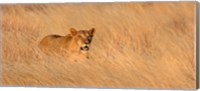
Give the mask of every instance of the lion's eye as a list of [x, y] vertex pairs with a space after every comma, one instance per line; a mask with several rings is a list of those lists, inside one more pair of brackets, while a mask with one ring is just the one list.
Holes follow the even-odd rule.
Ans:
[[82, 36], [78, 35], [79, 38], [82, 38]]
[[89, 35], [88, 40], [92, 40], [92, 37], [90, 36]]

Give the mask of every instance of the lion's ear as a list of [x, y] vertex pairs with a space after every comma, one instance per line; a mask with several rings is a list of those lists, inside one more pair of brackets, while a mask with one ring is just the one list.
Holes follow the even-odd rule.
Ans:
[[95, 28], [91, 28], [89, 31], [89, 34], [92, 35], [94, 34], [95, 30]]
[[70, 28], [70, 34], [73, 36], [75, 36], [77, 33], [76, 29], [72, 28]]

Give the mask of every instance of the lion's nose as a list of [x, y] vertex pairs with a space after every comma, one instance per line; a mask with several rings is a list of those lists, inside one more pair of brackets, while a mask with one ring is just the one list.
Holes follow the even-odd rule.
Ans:
[[89, 44], [90, 42], [89, 41], [85, 41], [85, 44]]

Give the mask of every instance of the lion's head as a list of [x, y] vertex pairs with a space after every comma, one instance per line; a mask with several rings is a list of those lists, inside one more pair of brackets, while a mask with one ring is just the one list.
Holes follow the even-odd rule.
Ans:
[[72, 28], [70, 30], [70, 35], [71, 35], [73, 39], [79, 47], [82, 52], [86, 52], [90, 49], [90, 45], [92, 41], [94, 34], [95, 30], [96, 29], [92, 28], [88, 30], [83, 30], [77, 31], [76, 29]]

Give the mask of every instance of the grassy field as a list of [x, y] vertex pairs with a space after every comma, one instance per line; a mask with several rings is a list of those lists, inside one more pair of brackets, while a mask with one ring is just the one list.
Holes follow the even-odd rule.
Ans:
[[[196, 71], [195, 50], [196, 16], [196, 2], [184, 2], [180, 3], [102, 3], [66, 4], [49, 4], [41, 5], [37, 4], [27, 5], [2, 5], [2, 26], [3, 38], [2, 42], [3, 52], [3, 61], [2, 86], [27, 86], [76, 87], [121, 88], [160, 88], [164, 89], [174, 88], [178, 89], [183, 88], [188, 89], [192, 89], [196, 88]], [[90, 59], [82, 61], [73, 62], [59, 55], [51, 56], [45, 55], [38, 47], [39, 42], [45, 35], [54, 34], [65, 35], [69, 33], [68, 29], [72, 27], [78, 29], [89, 29], [93, 27], [96, 29], [90, 52]]]

